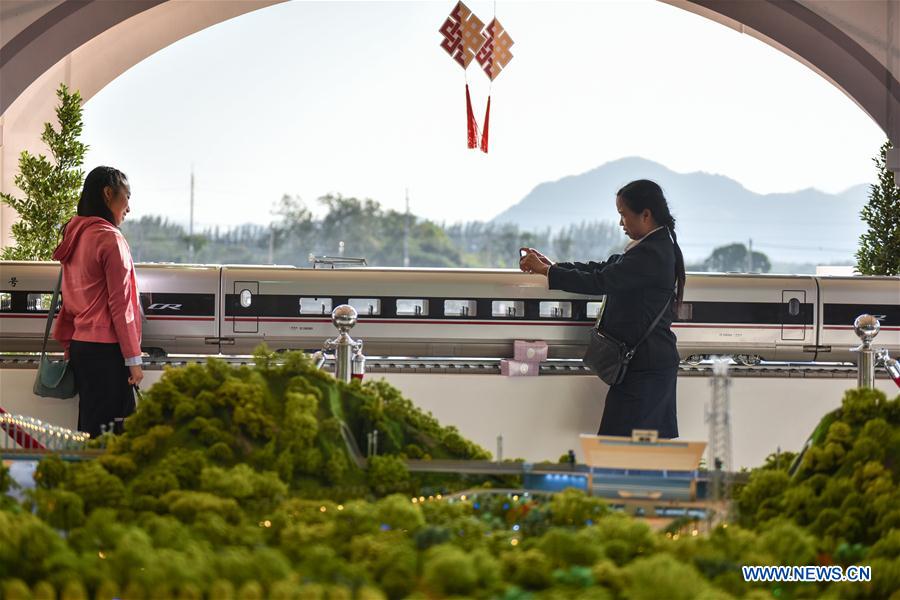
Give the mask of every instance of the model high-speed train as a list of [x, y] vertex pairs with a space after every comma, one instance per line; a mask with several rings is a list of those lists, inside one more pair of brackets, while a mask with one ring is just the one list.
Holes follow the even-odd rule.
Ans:
[[[332, 308], [345, 303], [356, 307], [360, 319], [350, 334], [363, 341], [367, 356], [467, 357], [510, 357], [514, 339], [547, 341], [551, 358], [580, 358], [603, 299], [548, 290], [545, 277], [508, 270], [385, 268], [317, 269], [271, 266], [140, 264], [136, 267], [143, 313], [143, 348], [151, 354], [247, 354], [263, 341], [272, 349], [317, 350], [337, 333], [330, 320]], [[882, 315], [882, 329], [874, 344], [900, 353], [900, 277], [836, 277], [689, 273], [683, 306], [673, 326], [682, 358], [719, 354], [775, 360], [808, 361], [850, 361], [859, 342], [851, 325], [858, 314]], [[60, 268], [53, 262], [0, 262], [0, 352], [39, 351], [51, 296]]]

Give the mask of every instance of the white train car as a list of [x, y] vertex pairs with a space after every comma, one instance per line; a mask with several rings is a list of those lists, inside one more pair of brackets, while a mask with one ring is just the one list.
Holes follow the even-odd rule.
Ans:
[[547, 290], [545, 279], [511, 270], [363, 268], [317, 270], [296, 268], [223, 266], [220, 312], [224, 315], [223, 333], [236, 353], [247, 352], [264, 340], [271, 348], [320, 350], [323, 340], [336, 336], [330, 317], [333, 307], [347, 303], [357, 309], [360, 318], [351, 335], [363, 340], [366, 354], [386, 356], [511, 357], [514, 339], [540, 339], [549, 342], [552, 356], [563, 358], [582, 356], [588, 329], [600, 310], [601, 299]]
[[[218, 353], [220, 322], [217, 299], [219, 292], [220, 266], [207, 266], [147, 264], [135, 266], [142, 309], [143, 349], [153, 355], [169, 353]], [[59, 273], [59, 264], [55, 262], [0, 262], [0, 352], [29, 352], [40, 351], [47, 314]], [[48, 341], [48, 351], [62, 351], [61, 347], [51, 337]]]
[[221, 268], [217, 265], [140, 264], [135, 267], [144, 321], [142, 347], [152, 355], [164, 355], [168, 353], [195, 354], [219, 353], [221, 321], [218, 299], [220, 286]]
[[816, 320], [818, 316], [818, 294], [815, 276], [691, 273], [686, 283], [683, 303], [673, 330], [677, 336], [680, 356], [739, 355], [747, 358], [760, 357], [769, 360], [816, 361]]
[[[9, 352], [27, 352], [40, 351], [45, 327], [45, 321], [59, 273], [59, 263], [45, 262], [16, 262], [0, 261], [0, 351]], [[62, 351], [51, 336], [47, 348], [52, 351]]]
[[[590, 328], [602, 304], [602, 299], [549, 290], [543, 277], [509, 270], [364, 268], [321, 270], [296, 267], [138, 264], [137, 271], [144, 322], [143, 348], [152, 354], [245, 354], [264, 341], [273, 349], [317, 350], [336, 333], [330, 322], [330, 310], [342, 303], [352, 304], [361, 316], [352, 336], [364, 340], [366, 353], [375, 356], [465, 357], [511, 357], [513, 340], [546, 340], [553, 358], [573, 358], [582, 356]], [[851, 361], [858, 341], [851, 328], [854, 317], [865, 312], [882, 316], [883, 327], [875, 345], [900, 354], [900, 277], [832, 277], [689, 273], [682, 308], [673, 326], [682, 358], [724, 354], [751, 359], [805, 361]], [[59, 271], [56, 263], [0, 262], [0, 352], [39, 351], [49, 299]]]
[[895, 358], [900, 352], [900, 277], [844, 277], [826, 276], [817, 278], [820, 299], [818, 309], [823, 316], [818, 322], [818, 343], [820, 347], [817, 355], [819, 361], [837, 361], [856, 360], [850, 349], [858, 346], [860, 341], [853, 330], [853, 322], [858, 315], [868, 313], [880, 317], [881, 329], [874, 342], [875, 348], [886, 347]]

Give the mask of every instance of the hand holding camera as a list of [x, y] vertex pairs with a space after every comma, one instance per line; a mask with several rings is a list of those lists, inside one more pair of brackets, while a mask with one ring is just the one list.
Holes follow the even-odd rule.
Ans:
[[528, 273], [534, 273], [546, 275], [553, 262], [543, 254], [536, 249], [524, 247], [520, 249], [520, 257], [519, 266], [522, 271]]

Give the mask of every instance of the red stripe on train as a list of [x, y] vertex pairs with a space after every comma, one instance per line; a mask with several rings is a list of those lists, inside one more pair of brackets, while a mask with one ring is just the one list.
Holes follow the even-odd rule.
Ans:
[[[508, 326], [513, 325], [569, 326], [593, 326], [593, 322], [564, 322], [552, 321], [546, 322], [524, 321], [465, 321], [452, 319], [442, 320], [410, 319], [370, 319], [362, 317], [357, 324], [392, 324], [396, 323], [411, 324], [441, 324], [490, 325]], [[673, 323], [672, 328], [705, 328], [728, 329], [768, 329], [813, 330], [813, 325], [726, 325]], [[331, 323], [331, 319], [295, 318], [261, 317], [225, 317], [226, 322], [260, 322], [269, 323], [286, 322], [309, 323]]]
[[[854, 329], [852, 325], [826, 325], [822, 328], [830, 330], [846, 330], [851, 331]], [[885, 326], [881, 325], [880, 330], [885, 331], [900, 331], [900, 326]]]
[[[455, 324], [478, 325], [530, 325], [553, 326], [592, 326], [593, 322], [550, 322], [516, 321], [501, 322], [497, 321], [473, 321], [451, 320], [401, 319], [372, 319], [361, 317], [357, 324], [395, 324], [399, 323], [408, 324]], [[265, 317], [225, 317], [225, 321], [232, 322], [286, 322], [309, 323], [331, 323], [331, 319], [293, 318]]]
[[148, 320], [162, 320], [185, 321], [215, 321], [215, 317], [207, 317], [175, 316], [160, 316], [153, 315], [144, 317]]

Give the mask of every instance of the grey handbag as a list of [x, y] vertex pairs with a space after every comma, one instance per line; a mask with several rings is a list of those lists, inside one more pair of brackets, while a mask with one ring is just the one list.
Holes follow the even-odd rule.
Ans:
[[599, 323], [592, 329], [588, 347], [582, 361], [588, 367], [607, 384], [611, 386], [623, 382], [630, 362], [638, 346], [643, 343], [653, 330], [669, 306], [672, 298], [670, 296], [664, 307], [658, 314], [648, 329], [634, 347], [630, 348], [624, 343], [614, 338], [600, 328]]
[[62, 267], [52, 298], [48, 313], [37, 375], [33, 387], [33, 393], [37, 396], [62, 399], [73, 398], [76, 394], [75, 379], [73, 371], [69, 367], [68, 360], [52, 361], [46, 354], [46, 349], [51, 327], [56, 311], [62, 277]]

